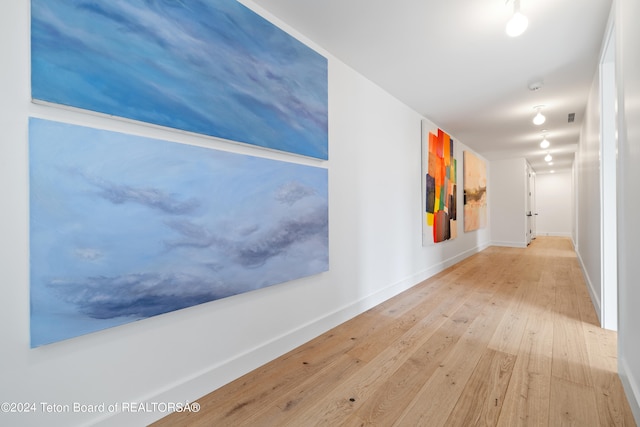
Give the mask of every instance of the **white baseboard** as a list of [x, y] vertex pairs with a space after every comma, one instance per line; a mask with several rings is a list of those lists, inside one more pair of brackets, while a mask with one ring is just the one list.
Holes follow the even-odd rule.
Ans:
[[594, 306], [598, 319], [600, 325], [602, 325], [601, 312], [601, 301], [599, 297], [599, 292], [596, 291], [587, 271], [584, 264], [579, 252], [576, 251], [577, 258], [587, 285], [587, 287], [592, 303]]
[[520, 248], [526, 248], [527, 246], [526, 242], [514, 242], [496, 241], [491, 241], [491, 246], [511, 247]]
[[[357, 301], [311, 321], [233, 358], [206, 369], [179, 383], [170, 385], [153, 395], [141, 398], [139, 402], [152, 404], [157, 402], [190, 403], [247, 373], [290, 351], [340, 324], [393, 297], [472, 255], [485, 249], [491, 245], [487, 243], [461, 253], [384, 288]], [[136, 426], [149, 424], [169, 414], [168, 413], [146, 412], [121, 412], [106, 415], [94, 424], [102, 427], [119, 426]]]
[[636, 424], [640, 426], [640, 386], [634, 377], [630, 375], [630, 370], [625, 358], [618, 358], [618, 373], [624, 388], [626, 396], [632, 411]]
[[542, 237], [546, 236], [555, 237], [567, 237], [571, 238], [572, 234], [569, 232], [553, 232], [539, 231], [536, 233], [536, 237]]

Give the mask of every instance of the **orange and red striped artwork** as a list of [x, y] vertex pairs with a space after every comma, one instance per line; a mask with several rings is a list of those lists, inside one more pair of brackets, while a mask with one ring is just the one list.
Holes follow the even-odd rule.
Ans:
[[424, 216], [423, 221], [423, 246], [455, 238], [457, 234], [456, 221], [457, 217], [456, 200], [457, 185], [456, 184], [457, 162], [454, 156], [454, 142], [448, 134], [439, 128], [436, 133], [428, 131], [427, 123], [423, 121], [423, 140], [422, 151]]

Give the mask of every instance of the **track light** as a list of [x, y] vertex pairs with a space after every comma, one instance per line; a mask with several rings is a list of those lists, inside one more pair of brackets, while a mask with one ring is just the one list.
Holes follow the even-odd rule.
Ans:
[[534, 117], [532, 122], [536, 125], [540, 125], [544, 123], [546, 121], [546, 117], [541, 113], [541, 111], [544, 107], [544, 105], [541, 105], [534, 107], [537, 113]]
[[506, 33], [511, 37], [516, 37], [522, 34], [526, 29], [528, 25], [528, 19], [520, 11], [520, 0], [514, 0], [514, 12], [511, 18], [508, 22], [506, 26]]

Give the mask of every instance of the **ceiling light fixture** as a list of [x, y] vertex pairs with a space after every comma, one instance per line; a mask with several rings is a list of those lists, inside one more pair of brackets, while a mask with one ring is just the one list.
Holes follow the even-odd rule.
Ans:
[[549, 147], [550, 146], [550, 142], [548, 140], [545, 133], [544, 135], [543, 133], [543, 139], [540, 144], [540, 147], [543, 149], [545, 149]]
[[536, 125], [540, 125], [544, 123], [546, 121], [546, 117], [541, 113], [541, 110], [546, 106], [542, 105], [534, 106], [534, 110], [535, 109], [537, 114], [535, 115], [533, 119], [533, 123]]
[[546, 162], [550, 162], [552, 161], [552, 157], [548, 152], [544, 159]]
[[506, 32], [508, 36], [512, 37], [516, 37], [522, 34], [526, 29], [528, 25], [528, 19], [520, 11], [520, 0], [513, 0], [514, 6], [514, 12], [511, 18], [508, 22], [506, 26]]

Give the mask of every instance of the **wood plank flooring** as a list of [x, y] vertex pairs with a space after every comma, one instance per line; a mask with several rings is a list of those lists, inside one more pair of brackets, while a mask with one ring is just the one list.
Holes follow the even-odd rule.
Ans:
[[600, 329], [570, 239], [539, 236], [527, 249], [491, 247], [473, 256], [320, 336], [304, 345], [200, 399], [201, 411], [197, 413], [174, 413], [156, 422], [153, 426], [486, 426], [636, 426], [616, 369], [616, 333]]

